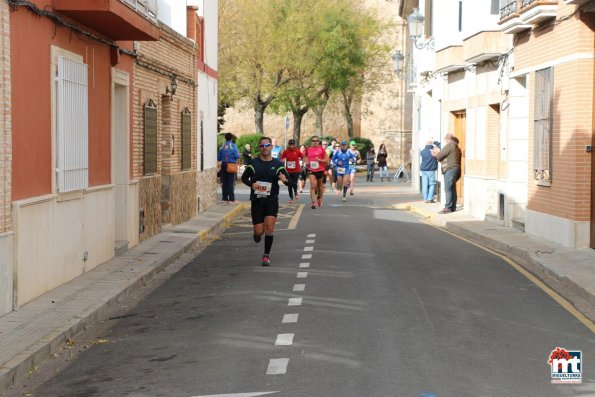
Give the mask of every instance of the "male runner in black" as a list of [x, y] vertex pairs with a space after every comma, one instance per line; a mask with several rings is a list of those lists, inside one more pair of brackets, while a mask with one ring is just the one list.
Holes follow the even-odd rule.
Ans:
[[262, 260], [262, 266], [270, 266], [271, 262], [269, 256], [273, 241], [273, 237], [274, 229], [279, 207], [279, 202], [278, 198], [279, 190], [279, 180], [288, 185], [289, 175], [283, 165], [278, 159], [274, 159], [271, 155], [272, 147], [272, 140], [266, 136], [259, 139], [259, 146], [260, 156], [252, 160], [252, 164], [248, 165], [242, 175], [242, 182], [251, 188], [250, 198], [251, 202], [251, 213], [254, 232], [253, 238], [256, 243], [260, 242], [262, 235], [265, 234], [265, 241], [264, 254]]

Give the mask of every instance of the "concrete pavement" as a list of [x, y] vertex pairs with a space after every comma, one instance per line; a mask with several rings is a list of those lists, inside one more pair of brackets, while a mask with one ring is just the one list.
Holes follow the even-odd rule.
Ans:
[[[45, 294], [16, 311], [0, 317], [0, 394], [12, 385], [24, 379], [30, 371], [72, 337], [89, 325], [103, 318], [110, 308], [123, 301], [195, 244], [205, 239], [219, 227], [235, 217], [248, 204], [244, 202], [240, 204], [218, 204], [189, 221], [174, 227], [146, 241], [72, 281]], [[471, 218], [462, 211], [444, 215], [437, 213], [443, 207], [439, 204], [426, 204], [422, 200], [394, 206], [402, 210], [414, 211], [435, 225], [500, 253], [512, 259], [538, 278], [553, 290], [564, 297], [590, 320], [595, 322], [595, 249], [571, 250], [540, 239], [531, 237], [518, 230]], [[415, 193], [407, 183], [379, 182], [367, 183], [358, 178], [358, 194], [373, 193], [379, 189], [397, 194]], [[237, 186], [242, 199], [246, 199], [247, 190]]]

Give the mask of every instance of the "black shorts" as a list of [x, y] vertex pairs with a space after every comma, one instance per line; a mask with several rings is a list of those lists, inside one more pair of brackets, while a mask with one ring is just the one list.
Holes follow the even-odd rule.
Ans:
[[256, 198], [251, 201], [251, 211], [252, 221], [253, 225], [260, 224], [264, 223], [264, 219], [268, 216], [272, 216], [277, 217], [278, 213], [279, 207], [278, 197], [269, 197], [267, 198]]
[[323, 179], [324, 175], [325, 175], [325, 171], [316, 171], [308, 170], [308, 175], [313, 175], [315, 176], [317, 180]]

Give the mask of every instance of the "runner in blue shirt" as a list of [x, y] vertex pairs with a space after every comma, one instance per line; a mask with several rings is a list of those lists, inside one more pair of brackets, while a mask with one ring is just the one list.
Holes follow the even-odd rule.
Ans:
[[350, 163], [357, 160], [357, 156], [347, 149], [347, 142], [342, 140], [340, 150], [333, 155], [332, 162], [334, 166], [336, 171], [337, 183], [337, 187], [338, 191], [342, 190], [343, 195], [341, 200], [345, 203], [346, 199], [347, 187], [350, 182]]

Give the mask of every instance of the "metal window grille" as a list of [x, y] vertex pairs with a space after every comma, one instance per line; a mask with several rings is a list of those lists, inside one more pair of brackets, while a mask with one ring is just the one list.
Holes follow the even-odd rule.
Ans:
[[123, 0], [123, 2], [140, 14], [154, 22], [157, 22], [158, 8], [157, 0]]
[[551, 181], [552, 177], [552, 146], [553, 124], [553, 68], [548, 68], [536, 71], [535, 81], [534, 132], [534, 179], [544, 181]]
[[157, 106], [150, 98], [144, 106], [144, 174], [147, 175], [153, 174], [157, 172]]
[[500, 13], [500, 18], [502, 19], [512, 14], [516, 13], [517, 9], [517, 0], [501, 0]]
[[181, 120], [182, 124], [181, 128], [182, 132], [182, 170], [187, 170], [191, 168], [191, 150], [192, 146], [191, 141], [192, 131], [191, 127], [192, 123], [191, 113], [186, 107], [181, 116]]
[[59, 192], [66, 192], [88, 188], [88, 78], [87, 65], [83, 63], [61, 56], [58, 59], [57, 94], [57, 182]]

